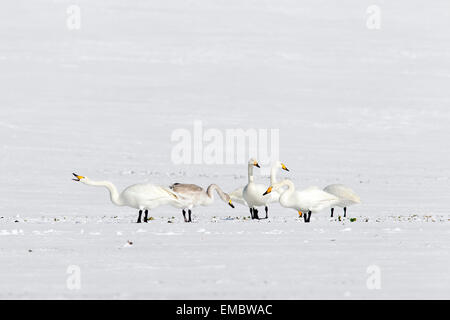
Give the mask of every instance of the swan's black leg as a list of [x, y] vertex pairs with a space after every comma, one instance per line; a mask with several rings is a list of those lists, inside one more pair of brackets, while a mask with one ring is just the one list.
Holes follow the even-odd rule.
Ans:
[[144, 222], [147, 223], [148, 221], [148, 210], [145, 210]]
[[348, 208], [344, 207], [344, 217], [346, 217], [347, 209]]
[[250, 208], [251, 219], [254, 219], [253, 210], [253, 208]]
[[334, 212], [334, 208], [331, 208], [331, 217], [333, 217]]
[[137, 223], [141, 223], [142, 211], [143, 210], [139, 210], [139, 214], [138, 218]]
[[265, 206], [265, 211], [266, 215], [265, 219], [268, 219], [268, 208], [269, 207]]
[[307, 222], [309, 223], [311, 218], [312, 213], [310, 210], [308, 214], [308, 218]]
[[253, 211], [254, 209], [254, 219], [259, 219], [258, 212], [258, 210], [254, 208]]
[[307, 222], [308, 218], [308, 213], [306, 212], [307, 213], [303, 213], [304, 222], [307, 223], [308, 221]]
[[186, 211], [183, 209], [182, 211], [185, 223], [186, 222], [188, 222], [188, 221], [186, 217]]
[[189, 218], [189, 222], [192, 222], [191, 216], [191, 212], [192, 213], [190, 209], [188, 211]]

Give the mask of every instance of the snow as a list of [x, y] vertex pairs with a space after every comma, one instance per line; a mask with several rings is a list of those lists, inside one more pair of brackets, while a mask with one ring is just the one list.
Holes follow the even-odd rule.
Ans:
[[[278, 217], [283, 209], [277, 208], [269, 221], [245, 221], [240, 217], [231, 219], [197, 217], [194, 223], [186, 224], [180, 215], [174, 219], [159, 215], [146, 226], [131, 223], [135, 216], [126, 215], [120, 218], [108, 216], [99, 221], [97, 216], [83, 216], [59, 217], [57, 222], [41, 218], [15, 223], [9, 218], [2, 219], [0, 238], [2, 242], [1, 257], [2, 272], [0, 276], [2, 298], [26, 298], [89, 299], [93, 298], [148, 299], [272, 299], [335, 298], [339, 299], [428, 298], [446, 298], [450, 278], [448, 273], [449, 245], [448, 217], [437, 216], [424, 222], [411, 217], [392, 216], [342, 221], [321, 216], [306, 224], [294, 216]], [[66, 269], [71, 265], [79, 266], [81, 273], [81, 289], [68, 291]], [[369, 276], [366, 269], [373, 264], [381, 269], [381, 290], [369, 290], [365, 284]]]
[[[339, 1], [215, 1], [197, 0], [155, 1], [76, 0], [81, 9], [81, 30], [69, 31], [66, 26], [66, 9], [73, 1], [5, 1], [0, 19], [0, 298], [68, 298], [197, 299], [207, 298], [262, 299], [337, 298], [341, 299], [450, 298], [450, 243], [448, 202], [450, 174], [449, 129], [450, 37], [449, 1], [435, 0], [432, 7], [422, 0], [402, 0], [379, 3], [382, 15], [380, 31], [366, 28], [366, 4], [356, 0]], [[330, 219], [328, 211], [313, 216], [310, 224], [304, 224], [295, 211], [273, 206], [268, 221], [243, 220], [250, 212], [238, 204], [234, 210], [217, 200], [212, 207], [194, 210], [195, 223], [184, 224], [180, 210], [164, 206], [149, 213], [156, 219], [144, 225], [135, 224], [137, 211], [112, 206], [106, 191], [72, 182], [72, 171], [99, 180], [111, 180], [121, 189], [136, 182], [149, 182], [166, 185], [176, 182], [196, 183], [204, 187], [214, 182], [230, 192], [246, 183], [246, 165], [173, 165], [171, 133], [180, 128], [191, 130], [195, 120], [201, 120], [206, 128], [244, 128], [280, 129], [280, 158], [291, 170], [279, 176], [292, 178], [299, 188], [340, 183], [350, 186], [361, 196], [362, 204], [349, 208], [349, 217], [357, 217], [357, 221]], [[81, 290], [68, 290], [66, 269], [72, 265], [81, 267]], [[367, 267], [374, 265], [381, 269], [381, 290], [367, 289]], [[269, 181], [266, 177], [257, 176], [257, 181]]]

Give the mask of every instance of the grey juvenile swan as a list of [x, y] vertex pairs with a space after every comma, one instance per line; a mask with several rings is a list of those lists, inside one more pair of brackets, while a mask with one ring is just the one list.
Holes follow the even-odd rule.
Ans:
[[[185, 222], [192, 222], [191, 216], [193, 208], [197, 206], [207, 206], [211, 205], [214, 201], [214, 191], [216, 191], [219, 196], [223, 201], [227, 203], [234, 209], [234, 206], [230, 197], [227, 193], [223, 192], [221, 188], [217, 184], [212, 184], [207, 188], [206, 192], [200, 186], [193, 184], [186, 184], [176, 183], [169, 187], [177, 194], [181, 196], [183, 202], [175, 202], [171, 204], [176, 207], [181, 208]], [[188, 211], [188, 218], [186, 218], [186, 208]]]

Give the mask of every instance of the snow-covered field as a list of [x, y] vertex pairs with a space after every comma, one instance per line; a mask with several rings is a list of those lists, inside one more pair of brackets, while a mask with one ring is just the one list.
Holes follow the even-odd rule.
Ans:
[[[0, 298], [74, 298], [189, 299], [232, 298], [236, 299], [373, 298], [450, 298], [450, 231], [449, 227], [450, 161], [450, 96], [450, 3], [446, 0], [407, 0], [367, 2], [355, 0], [336, 1], [164, 0], [30, 1], [6, 0], [0, 7]], [[330, 219], [328, 211], [314, 216], [308, 225], [299, 220], [296, 212], [274, 205], [267, 221], [247, 221], [248, 210], [240, 205], [233, 209], [218, 201], [212, 207], [196, 209], [193, 224], [184, 224], [180, 210], [163, 206], [150, 213], [155, 219], [146, 224], [136, 224], [137, 211], [112, 206], [106, 191], [71, 181], [73, 171], [93, 179], [113, 181], [120, 189], [140, 181], [167, 185], [174, 182], [188, 182], [205, 186], [214, 182], [229, 191], [246, 183], [246, 165], [175, 165], [171, 158], [171, 134], [178, 128], [192, 129], [195, 120], [201, 120], [206, 128], [280, 129], [280, 158], [292, 172], [282, 174], [293, 179], [298, 187], [344, 182], [359, 193], [364, 204], [349, 209], [349, 215], [357, 221]], [[366, 27], [367, 6], [377, 4], [381, 11], [381, 29], [372, 31]], [[81, 9], [81, 30], [68, 30], [66, 9], [76, 3]], [[81, 289], [68, 290], [68, 266], [80, 267]], [[370, 290], [366, 283], [374, 266], [379, 269], [381, 289]]]

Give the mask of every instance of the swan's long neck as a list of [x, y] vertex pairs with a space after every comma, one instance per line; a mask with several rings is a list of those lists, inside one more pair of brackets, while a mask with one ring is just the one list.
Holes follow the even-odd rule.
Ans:
[[281, 194], [280, 197], [279, 201], [282, 206], [288, 207], [292, 201], [292, 196], [295, 190], [295, 187], [292, 181], [288, 180], [283, 180], [279, 185], [282, 187], [287, 186], [287, 188], [284, 192], [280, 189]]
[[108, 181], [96, 181], [88, 180], [90, 181], [85, 181], [85, 184], [93, 186], [97, 186], [104, 187], [108, 190], [110, 194], [110, 198], [113, 203], [118, 206], [122, 206], [124, 205], [119, 193], [117, 189], [114, 184]]
[[274, 184], [277, 183], [277, 176], [278, 168], [279, 170], [278, 164], [274, 164], [271, 169], [270, 179], [271, 183], [272, 186]]
[[220, 187], [215, 184], [211, 184], [207, 189], [206, 193], [207, 193], [208, 198], [212, 201], [214, 200], [214, 191], [216, 191], [220, 198], [224, 201], [226, 201], [226, 197], [225, 194]]
[[288, 180], [284, 180], [283, 185], [284, 185], [288, 187], [287, 191], [291, 191], [291, 192], [295, 191], [295, 187], [292, 181]]
[[292, 181], [288, 180], [283, 180], [280, 184], [281, 187], [286, 186], [287, 186], [287, 188], [283, 195], [291, 195], [295, 190], [295, 186]]
[[248, 183], [250, 183], [254, 181], [253, 172], [253, 166], [254, 165], [250, 164], [248, 166]]

